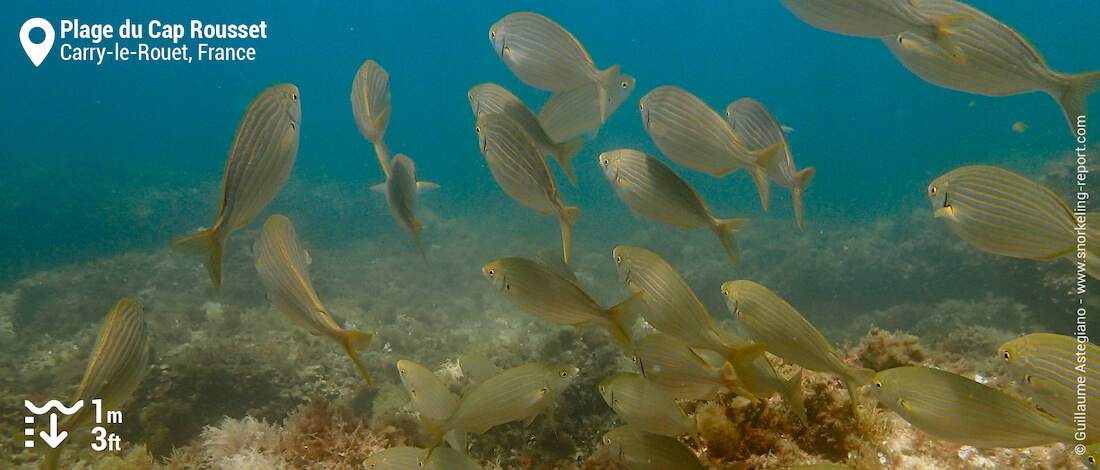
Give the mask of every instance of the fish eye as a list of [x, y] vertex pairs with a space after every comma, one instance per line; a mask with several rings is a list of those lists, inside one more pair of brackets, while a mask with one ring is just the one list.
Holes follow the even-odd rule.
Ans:
[[482, 127], [478, 126], [476, 128], [475, 126], [475, 131], [477, 134], [481, 134], [481, 128]]
[[615, 259], [617, 263], [621, 263], [622, 261], [622, 260], [621, 256], [616, 255], [615, 258]]
[[[612, 438], [608, 437], [604, 439], [604, 443], [607, 445], [611, 445], [611, 439]], [[1091, 460], [1091, 457], [1090, 458]]]
[[881, 389], [882, 387], [882, 383], [880, 381], [876, 381], [875, 383], [875, 387], [878, 389]]
[[722, 292], [723, 296], [729, 296], [729, 291], [727, 289], [723, 289]]
[[1032, 377], [1031, 375], [1027, 375], [1025, 378], [1029, 385], [1030, 384], [1032, 383]]
[[631, 356], [631, 360], [635, 363], [639, 362], [638, 361], [638, 357], [636, 356]]
[[598, 388], [600, 390], [598, 391], [602, 393], [606, 390], [606, 386], [601, 384]]
[[496, 35], [496, 34], [495, 30], [491, 29], [489, 33], [489, 37], [492, 39], [495, 39]]
[[624, 81], [621, 83], [621, 87], [624, 89], [628, 88], [628, 82]]
[[897, 42], [900, 44], [902, 44], [904, 41], [903, 37], [899, 35], [899, 36], [896, 37]]
[[568, 377], [568, 372], [566, 371], [562, 371], [560, 374], [562, 378]]
[[933, 195], [937, 193], [937, 187], [933, 186], [931, 186], [929, 192], [930, 190], [930, 194], [934, 194]]
[[1007, 351], [1005, 351], [1002, 356], [1006, 361], [1010, 360], [1011, 358], [1011, 354]]
[[493, 269], [489, 269], [488, 271], [488, 275], [492, 276], [495, 275], [495, 270]]

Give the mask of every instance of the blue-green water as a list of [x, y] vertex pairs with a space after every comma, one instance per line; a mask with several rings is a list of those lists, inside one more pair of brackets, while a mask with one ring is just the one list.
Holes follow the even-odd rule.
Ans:
[[[994, 98], [948, 90], [926, 83], [903, 68], [879, 40], [840, 36], [806, 25], [773, 0], [686, 4], [618, 2], [331, 2], [320, 8], [294, 3], [92, 4], [85, 2], [10, 5], [0, 23], [6, 109], [0, 146], [0, 292], [16, 292], [15, 329], [54, 320], [25, 317], [53, 310], [80, 310], [79, 327], [87, 327], [120, 295], [160, 294], [141, 299], [158, 315], [153, 331], [208, 330], [206, 302], [222, 303], [244, 318], [270, 306], [254, 273], [250, 248], [264, 217], [273, 212], [288, 214], [317, 262], [312, 273], [320, 295], [362, 328], [380, 328], [369, 357], [392, 383], [394, 361], [403, 355], [437, 365], [473, 343], [489, 349], [500, 345], [475, 334], [498, 327], [488, 315], [500, 300], [479, 276], [480, 265], [503, 256], [533, 256], [536, 249], [559, 244], [557, 222], [512, 202], [494, 182], [479, 151], [466, 91], [481, 82], [499, 82], [536, 110], [551, 94], [520, 83], [493, 51], [486, 35], [490, 25], [511, 11], [535, 10], [559, 22], [582, 42], [600, 69], [616, 64], [638, 81], [635, 91], [574, 160], [580, 185], [571, 188], [553, 163], [566, 203], [580, 207], [575, 253], [582, 280], [606, 306], [623, 298], [609, 251], [618, 244], [638, 244], [657, 251], [679, 269], [720, 323], [730, 323], [716, 287], [731, 278], [751, 278], [781, 293], [833, 341], [858, 341], [870, 324], [926, 332], [962, 324], [1000, 327], [1011, 335], [1037, 329], [1068, 332], [1068, 263], [1009, 260], [982, 253], [960, 241], [930, 213], [924, 189], [933, 178], [966, 163], [1000, 165], [1043, 181], [1068, 198], [1069, 178], [1058, 164], [1076, 144], [1054, 99], [1042, 92]], [[718, 110], [744, 95], [761, 100], [788, 127], [797, 167], [817, 167], [817, 175], [806, 194], [806, 228], [797, 230], [787, 189], [772, 185], [771, 212], [763, 213], [752, 181], [744, 171], [719, 179], [670, 164], [703, 194], [719, 218], [754, 218], [741, 238], [742, 265], [729, 267], [710, 233], [681, 233], [632, 216], [606, 183], [595, 159], [601, 152], [626, 146], [661, 156], [639, 123], [638, 98], [665, 84], [684, 87]], [[301, 147], [291, 180], [259, 219], [235, 235], [227, 261], [227, 290], [216, 295], [205, 281], [198, 258], [164, 250], [171, 241], [213, 221], [225, 158], [243, 111], [257, 92], [286, 81], [302, 91]], [[42, 66], [33, 67], [18, 42], [19, 27], [31, 17], [103, 23], [266, 22], [268, 39], [209, 40], [210, 44], [255, 47], [257, 60], [245, 62], [71, 62], [59, 58], [60, 45], [92, 46], [91, 40], [58, 37]], [[393, 112], [385, 140], [391, 150], [414, 158], [420, 178], [442, 185], [421, 199], [430, 264], [424, 267], [408, 234], [392, 222], [383, 199], [367, 189], [383, 179], [371, 146], [355, 128], [349, 99], [352, 77], [365, 59], [375, 59], [389, 72]], [[1002, 2], [970, 2], [1024, 34], [1057, 72], [1083, 72], [1100, 69], [1100, 4], [1089, 2]], [[68, 376], [6, 378], [14, 393], [67, 398], [62, 382], [79, 382], [79, 371]], [[409, 319], [453, 329], [458, 339], [432, 336], [433, 346], [402, 342], [395, 332]], [[357, 395], [354, 372], [340, 371], [347, 387], [335, 395]], [[263, 404], [229, 405], [224, 413], [235, 418]], [[199, 432], [191, 429], [156, 443], [179, 445]], [[147, 39], [105, 39], [105, 44], [171, 44]], [[25, 327], [38, 350], [49, 348], [40, 330]], [[274, 405], [263, 416], [280, 420], [288, 410]], [[144, 407], [153, 395], [148, 384], [136, 402]], [[1024, 133], [1011, 130], [1018, 120], [1028, 126]], [[184, 345], [183, 332], [165, 342]], [[219, 415], [196, 425], [217, 425]], [[48, 303], [51, 297], [83, 301]]]

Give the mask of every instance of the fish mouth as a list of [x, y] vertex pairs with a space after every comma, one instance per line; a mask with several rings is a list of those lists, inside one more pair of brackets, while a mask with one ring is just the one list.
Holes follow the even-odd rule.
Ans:
[[[499, 56], [503, 59], [507, 48], [506, 40], [503, 36], [500, 39], [500, 49], [497, 51]], [[499, 32], [498, 35], [499, 37]]]

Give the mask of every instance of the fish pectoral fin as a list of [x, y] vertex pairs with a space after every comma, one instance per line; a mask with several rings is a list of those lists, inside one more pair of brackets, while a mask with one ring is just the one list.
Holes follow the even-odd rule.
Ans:
[[387, 183], [381, 183], [371, 186], [370, 190], [374, 192], [379, 193], [385, 195], [387, 187]]
[[968, 64], [967, 56], [954, 36], [954, 33], [965, 29], [972, 24], [973, 19], [970, 15], [962, 14], [957, 15], [948, 15], [935, 18], [936, 28], [933, 40], [948, 56], [951, 60], [960, 64]]
[[949, 206], [945, 206], [935, 210], [933, 214], [935, 218], [948, 218], [953, 220], [955, 219], [953, 207]]
[[417, 188], [418, 192], [423, 193], [431, 191], [439, 188], [440, 186], [436, 183], [421, 181], [417, 181]]

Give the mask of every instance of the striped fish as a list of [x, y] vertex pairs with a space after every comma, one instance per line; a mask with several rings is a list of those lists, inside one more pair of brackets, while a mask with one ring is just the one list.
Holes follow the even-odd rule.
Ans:
[[393, 158], [386, 182], [372, 187], [372, 190], [385, 194], [387, 202], [391, 215], [398, 224], [411, 232], [422, 258], [426, 262], [426, 256], [421, 241], [422, 223], [414, 217], [418, 203], [418, 197], [420, 193], [438, 188], [437, 184], [417, 180], [415, 164], [409, 157], [399, 153]]
[[[64, 416], [58, 425], [57, 434], [64, 432], [73, 434], [86, 432], [96, 425], [97, 409], [114, 411], [121, 410], [137, 389], [149, 368], [149, 338], [143, 316], [144, 308], [139, 300], [124, 297], [115, 303], [107, 315], [102, 325], [82, 381], [72, 403], [82, 400], [85, 405], [71, 415]], [[57, 469], [65, 439], [58, 446], [47, 450], [41, 468]], [[93, 405], [94, 398], [102, 400], [99, 407]]]
[[503, 296], [528, 314], [560, 324], [581, 328], [597, 327], [605, 330], [627, 352], [632, 351], [633, 344], [630, 334], [630, 325], [633, 319], [637, 296], [633, 296], [612, 308], [603, 308], [573, 280], [564, 277], [556, 271], [540, 262], [518, 257], [508, 257], [488, 263], [482, 269], [483, 274]]
[[357, 126], [362, 135], [374, 145], [375, 151], [381, 167], [387, 179], [390, 175], [390, 153], [384, 141], [384, 136], [389, 123], [391, 112], [391, 97], [389, 87], [389, 75], [375, 60], [367, 60], [361, 65], [354, 78], [352, 86], [351, 99], [353, 115]]
[[514, 200], [543, 214], [553, 213], [558, 216], [562, 236], [564, 259], [568, 262], [572, 245], [572, 226], [580, 213], [576, 207], [566, 206], [562, 203], [559, 191], [541, 154], [521, 126], [505, 114], [493, 113], [479, 117], [476, 129], [479, 139], [480, 148], [497, 183]]
[[608, 77], [608, 88], [596, 87], [587, 84], [571, 90], [554, 93], [539, 111], [538, 118], [539, 123], [553, 141], [562, 142], [582, 136], [594, 137], [606, 119], [601, 117], [599, 108], [593, 105], [599, 98], [599, 92], [607, 92], [605, 110], [609, 115], [619, 108], [624, 101], [630, 96], [636, 85], [636, 80], [631, 76], [617, 72], [618, 65], [611, 67], [616, 71], [614, 76]]
[[171, 247], [186, 253], [206, 256], [205, 266], [215, 289], [220, 290], [222, 283], [223, 250], [227, 239], [231, 233], [253, 220], [275, 196], [288, 179], [297, 155], [300, 133], [301, 111], [298, 89], [293, 84], [279, 84], [265, 89], [251, 102], [238, 126], [226, 165], [223, 182], [223, 193], [217, 218], [211, 228], [194, 235], [175, 241]]
[[726, 107], [726, 119], [741, 142], [751, 151], [761, 151], [780, 144], [780, 150], [771, 154], [772, 158], [762, 163], [770, 178], [780, 185], [791, 189], [795, 215], [799, 228], [803, 228], [803, 205], [802, 192], [808, 187], [816, 172], [814, 166], [796, 172], [790, 145], [786, 135], [777, 119], [762, 103], [752, 98], [740, 98]]
[[615, 428], [603, 435], [602, 440], [604, 444], [608, 446], [612, 461], [631, 470], [706, 470], [693, 452], [677, 439], [670, 437], [642, 432], [635, 429], [630, 425], [626, 425]]
[[729, 391], [758, 402], [753, 393], [746, 390], [736, 373], [733, 366], [722, 358], [717, 366], [704, 360], [698, 352], [669, 335], [662, 333], [654, 333], [637, 342], [635, 351], [631, 358], [638, 367], [642, 375], [663, 394], [674, 399], [699, 400], [713, 400], [719, 391]]
[[[761, 399], [766, 399], [777, 393], [785, 400], [804, 426], [809, 426], [808, 418], [802, 395], [802, 369], [800, 369], [789, 379], [784, 380], [779, 376], [771, 362], [766, 356], [762, 355], [751, 362], [738, 364], [735, 371], [745, 389]], [[729, 331], [719, 331], [720, 336], [726, 344], [737, 346], [747, 346], [753, 343]], [[698, 350], [699, 356], [710, 365], [721, 367], [725, 360], [719, 354], [706, 350]]]
[[531, 12], [517, 12], [507, 15], [492, 26], [489, 31], [489, 38], [495, 50], [511, 71], [524, 83], [543, 90], [561, 92], [572, 90], [582, 86], [595, 87], [597, 100], [593, 105], [599, 112], [601, 124], [615, 110], [608, 106], [612, 87], [618, 86], [620, 74], [617, 64], [603, 71], [597, 70], [591, 57], [577, 39], [565, 29], [545, 16]]
[[468, 96], [475, 118], [479, 118], [484, 115], [494, 113], [502, 113], [507, 115], [523, 128], [534, 144], [543, 155], [548, 156], [556, 160], [566, 174], [571, 184], [576, 187], [576, 179], [572, 161], [583, 145], [583, 139], [562, 140], [553, 140], [543, 128], [535, 114], [517, 97], [506, 89], [494, 83], [486, 83], [470, 88]]
[[386, 449], [371, 455], [363, 463], [365, 468], [369, 470], [482, 470], [481, 466], [462, 453], [454, 449], [446, 448], [436, 449], [428, 459], [428, 450], [415, 447], [400, 446]]
[[876, 372], [870, 369], [854, 368], [843, 363], [831, 345], [795, 308], [766, 287], [748, 280], [728, 281], [721, 286], [729, 310], [753, 340], [767, 345], [769, 352], [785, 360], [811, 370], [834, 373], [842, 378], [848, 388], [853, 407], [857, 402], [856, 389], [870, 381]]
[[939, 14], [923, 7], [923, 1], [915, 7], [912, 0], [780, 0], [785, 7], [803, 21], [819, 29], [845, 35], [872, 38], [912, 31], [939, 45], [955, 62], [964, 63], [970, 59], [965, 50], [961, 49], [957, 37], [969, 28], [975, 19], [966, 14]]
[[682, 231], [706, 227], [716, 234], [730, 261], [736, 265], [739, 258], [739, 250], [735, 235], [739, 228], [747, 224], [749, 218], [719, 220], [713, 216], [700, 195], [686, 181], [657, 159], [645, 153], [629, 149], [621, 149], [602, 153], [598, 160], [606, 178], [619, 197], [634, 213]]
[[923, 431], [939, 439], [980, 448], [1011, 448], [1028, 447], [1058, 442], [1070, 442], [1073, 438], [1073, 429], [1057, 422], [1008, 394], [952, 373], [930, 368], [905, 366], [878, 372], [873, 379], [873, 392], [880, 403]]
[[653, 328], [669, 335], [692, 347], [704, 348], [720, 352], [734, 365], [750, 362], [761, 355], [765, 349], [764, 345], [736, 346], [725, 344], [720, 337], [716, 326], [706, 309], [691, 289], [671, 265], [651, 251], [636, 247], [618, 246], [613, 252], [620, 275], [632, 292], [644, 292], [639, 312]]
[[1096, 85], [1100, 78], [1100, 71], [1070, 74], [1056, 72], [1049, 66], [1039, 51], [1015, 30], [971, 5], [953, 0], [912, 0], [919, 8], [933, 15], [965, 15], [973, 18], [973, 24], [953, 35], [968, 59], [965, 63], [955, 61], [940, 47], [923, 36], [907, 32], [894, 33], [881, 39], [898, 60], [910, 71], [927, 82], [949, 89], [988, 96], [1004, 96], [1040, 90], [1050, 94], [1060, 105], [1072, 131], [1076, 129], [1078, 117], [1087, 115], [1087, 96], [1096, 91]]
[[256, 267], [261, 279], [274, 303], [291, 321], [313, 335], [327, 337], [343, 347], [370, 387], [371, 381], [366, 364], [358, 352], [368, 347], [372, 334], [364, 332], [344, 330], [338, 327], [318, 298], [311, 283], [309, 272], [310, 256], [301, 246], [291, 223], [284, 215], [276, 214], [269, 217], [254, 248], [256, 255]]
[[608, 376], [598, 384], [598, 389], [605, 402], [624, 420], [636, 430], [671, 437], [677, 437], [696, 433], [695, 422], [685, 414], [678, 404], [671, 398], [661, 393], [659, 389], [640, 375], [634, 373], [620, 372]]
[[397, 365], [401, 382], [410, 395], [412, 409], [423, 417], [439, 421], [444, 420], [454, 412], [457, 401], [447, 388], [434, 373], [420, 365], [408, 360], [398, 360]]
[[820, 463], [818, 464], [801, 465], [793, 467], [790, 467], [786, 470], [853, 470], [847, 467], [840, 465]]
[[[1084, 425], [1087, 430], [1100, 429], [1100, 409], [1093, 405], [1100, 402], [1100, 370], [1087, 362], [1100, 358], [1100, 347], [1088, 342], [1079, 342], [1075, 337], [1046, 333], [1034, 333], [1005, 343], [998, 350], [998, 355], [1004, 360], [1010, 372], [1023, 379], [1019, 383], [1039, 407], [1068, 425]], [[1087, 434], [1090, 442], [1100, 442], [1100, 437], [1095, 432]], [[1077, 396], [1080, 389], [1082, 396]]]
[[[927, 189], [935, 217], [944, 220], [954, 233], [968, 243], [984, 251], [1003, 256], [1040, 260], [1047, 260], [1075, 256], [1077, 246], [1075, 228], [1077, 220], [1063, 200], [1048, 189], [1011, 171], [995, 167], [974, 165], [957, 168], [934, 180]], [[1100, 248], [1095, 236], [1089, 236], [1086, 247], [1089, 253], [1097, 253]], [[1097, 269], [1094, 265], [1089, 271], [1090, 276], [1097, 277]]]
[[767, 211], [770, 192], [768, 175], [760, 163], [769, 161], [774, 153], [780, 150], [778, 145], [762, 151], [752, 152], [741, 143], [727, 122], [704, 102], [682, 88], [665, 85], [652, 90], [640, 100], [640, 109], [643, 126], [654, 142], [664, 155], [679, 165], [716, 176], [723, 176], [742, 167], [751, 173], [757, 186], [762, 205]]

